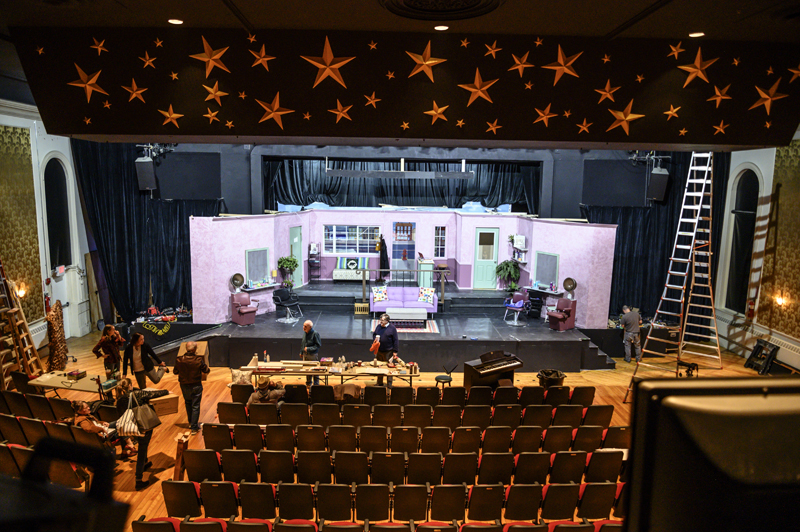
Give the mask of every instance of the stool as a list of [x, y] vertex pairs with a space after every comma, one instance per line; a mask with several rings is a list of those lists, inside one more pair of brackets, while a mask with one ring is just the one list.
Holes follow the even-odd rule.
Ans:
[[452, 378], [450, 375], [437, 375], [435, 378], [437, 388], [440, 383], [442, 385], [442, 389], [444, 389], [445, 385], [451, 386]]

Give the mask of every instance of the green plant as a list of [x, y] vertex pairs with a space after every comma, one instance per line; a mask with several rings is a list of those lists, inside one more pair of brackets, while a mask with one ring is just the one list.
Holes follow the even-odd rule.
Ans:
[[277, 262], [278, 268], [286, 272], [291, 276], [295, 270], [299, 267], [299, 261], [292, 255], [288, 256], [280, 257]]
[[517, 288], [516, 281], [518, 281], [520, 277], [519, 263], [513, 260], [506, 260], [497, 265], [496, 272], [497, 277], [503, 281], [508, 289]]
[[517, 291], [520, 288], [515, 281], [509, 281], [506, 287], [506, 290], [513, 292]]

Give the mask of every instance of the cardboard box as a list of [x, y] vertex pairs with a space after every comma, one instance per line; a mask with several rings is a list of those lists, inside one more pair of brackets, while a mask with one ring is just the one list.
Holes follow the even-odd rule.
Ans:
[[168, 394], [168, 395], [155, 398], [150, 400], [148, 404], [152, 405], [156, 413], [159, 417], [167, 415], [178, 413], [178, 395], [172, 394]]

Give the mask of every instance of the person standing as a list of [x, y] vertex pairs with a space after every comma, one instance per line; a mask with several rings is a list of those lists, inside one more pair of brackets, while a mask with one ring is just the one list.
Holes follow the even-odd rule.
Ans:
[[[375, 359], [381, 362], [388, 362], [397, 356], [399, 345], [398, 333], [396, 327], [390, 323], [390, 316], [384, 312], [379, 319], [379, 323], [373, 332], [373, 342], [378, 341], [378, 348]], [[387, 375], [387, 386], [391, 388], [393, 383], [393, 377]], [[383, 386], [383, 375], [378, 375], [377, 382], [377, 386]]]
[[199, 433], [199, 425], [200, 409], [203, 389], [202, 382], [202, 375], [211, 372], [206, 364], [203, 357], [197, 355], [197, 342], [186, 342], [186, 353], [182, 356], [177, 358], [173, 371], [178, 376], [192, 435]]
[[146, 377], [154, 368], [156, 363], [161, 367], [165, 367], [165, 363], [160, 360], [149, 345], [144, 342], [144, 336], [138, 332], [131, 335], [131, 340], [125, 349], [123, 357], [122, 374], [123, 378], [127, 377], [127, 369], [129, 364], [140, 389], [147, 388]]
[[640, 326], [642, 322], [641, 318], [638, 312], [625, 305], [623, 308], [623, 315], [620, 319], [620, 324], [624, 330], [624, 337], [623, 341], [625, 353], [625, 361], [631, 363], [631, 343], [635, 348], [637, 362], [641, 361]]
[[[305, 361], [318, 361], [319, 350], [321, 346], [321, 339], [319, 333], [313, 329], [313, 322], [310, 320], [306, 320], [303, 325], [304, 334], [301, 340], [301, 351], [300, 356]], [[319, 385], [319, 376], [316, 374], [313, 378], [313, 385]], [[308, 375], [306, 382], [307, 386], [312, 385], [312, 377]]]
[[119, 347], [124, 344], [124, 340], [117, 329], [112, 325], [106, 325], [103, 329], [101, 338], [92, 351], [98, 358], [103, 358], [106, 376], [107, 379], [114, 378], [113, 375], [119, 372], [120, 356]]

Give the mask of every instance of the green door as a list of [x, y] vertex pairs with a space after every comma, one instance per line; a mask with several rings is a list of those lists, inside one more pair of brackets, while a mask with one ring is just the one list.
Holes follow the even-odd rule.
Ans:
[[294, 272], [293, 279], [295, 286], [299, 286], [303, 285], [303, 278], [304, 268], [302, 248], [302, 227], [300, 226], [290, 228], [290, 233], [291, 255], [295, 257], [298, 261], [299, 265], [298, 269]]
[[499, 229], [495, 228], [476, 228], [476, 236], [473, 289], [496, 289], [497, 282], [496, 271], [498, 256], [498, 247]]

